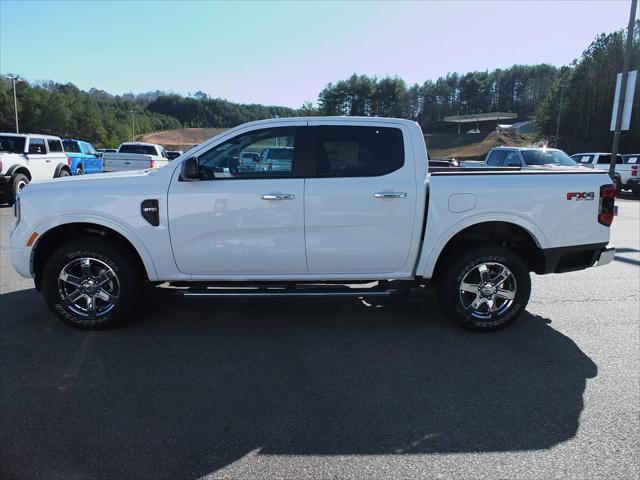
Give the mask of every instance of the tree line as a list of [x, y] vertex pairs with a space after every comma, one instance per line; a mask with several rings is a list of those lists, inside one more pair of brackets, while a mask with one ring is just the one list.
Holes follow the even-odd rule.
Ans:
[[[104, 92], [93, 89], [89, 92], [82, 91], [71, 83], [61, 84], [47, 81], [32, 85], [24, 80], [16, 83], [20, 131], [50, 134], [87, 140], [98, 146], [116, 146], [132, 137], [132, 110], [134, 118], [136, 134], [157, 130], [181, 128], [181, 124], [175, 117], [152, 112], [136, 101], [108, 95]], [[0, 80], [0, 131], [9, 132], [15, 131], [13, 96], [11, 82], [3, 76]]]
[[[160, 91], [114, 96], [101, 90], [82, 91], [70, 83], [41, 82], [32, 85], [25, 81], [17, 83], [17, 92], [21, 130], [55, 134], [86, 139], [100, 146], [115, 146], [131, 137], [131, 111], [135, 112], [135, 133], [186, 127], [231, 127], [245, 122], [267, 118], [315, 115], [381, 116], [413, 119], [428, 133], [443, 133], [455, 131], [458, 126], [444, 121], [446, 116], [498, 111], [517, 113], [519, 121], [534, 118], [543, 137], [554, 137], [562, 97], [559, 146], [570, 151], [595, 149], [608, 150], [611, 140], [609, 127], [616, 75], [622, 68], [624, 31], [620, 31], [597, 37], [577, 61], [560, 69], [548, 64], [532, 65], [515, 65], [510, 68], [471, 72], [464, 74], [451, 73], [432, 81], [409, 85], [396, 76], [380, 78], [354, 74], [350, 78], [329, 84], [319, 93], [316, 108], [308, 101], [299, 109], [255, 104], [239, 104], [198, 92], [185, 96]], [[0, 131], [12, 131], [14, 127], [11, 85], [7, 77], [0, 77]], [[637, 85], [631, 131], [623, 136], [623, 149], [640, 151], [640, 80]], [[640, 22], [636, 22], [632, 61], [632, 68], [640, 67]]]
[[[558, 146], [568, 151], [609, 151], [612, 143], [612, 135], [610, 125], [617, 73], [622, 72], [624, 46], [626, 35], [626, 29], [609, 34], [603, 34], [595, 39], [578, 60], [560, 69], [546, 96], [535, 112], [535, 119], [542, 135], [548, 138], [554, 138], [559, 114], [560, 112], [560, 124]], [[635, 153], [640, 152], [640, 78], [636, 84], [630, 129], [621, 136], [621, 152]], [[640, 69], [640, 21], [635, 22], [633, 45], [631, 57], [631, 69]], [[560, 103], [562, 97], [562, 110]]]
[[378, 78], [355, 74], [346, 80], [328, 84], [319, 95], [319, 113], [327, 115], [381, 116], [407, 118], [417, 121], [427, 133], [440, 132], [457, 129], [456, 125], [443, 121], [448, 116], [497, 111], [513, 112], [525, 120], [534, 113], [535, 109], [546, 96], [557, 75], [557, 69], [547, 63], [533, 66], [515, 65], [510, 68], [479, 72], [472, 72], [462, 75], [451, 73], [434, 81], [428, 80], [421, 85], [417, 84], [409, 86], [399, 77]]

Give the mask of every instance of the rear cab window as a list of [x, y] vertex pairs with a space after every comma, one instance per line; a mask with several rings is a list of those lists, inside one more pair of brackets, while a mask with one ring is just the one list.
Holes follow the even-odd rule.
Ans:
[[64, 151], [70, 153], [81, 153], [81, 151], [77, 141], [69, 140], [64, 140], [63, 143]]
[[150, 145], [130, 145], [132, 144], [127, 145], [125, 144], [120, 147], [118, 153], [125, 153], [138, 154], [151, 155], [156, 156], [157, 152], [155, 147]]

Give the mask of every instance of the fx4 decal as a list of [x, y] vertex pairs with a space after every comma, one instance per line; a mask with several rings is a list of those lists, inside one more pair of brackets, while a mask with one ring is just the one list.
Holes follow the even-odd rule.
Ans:
[[595, 198], [595, 193], [593, 192], [570, 192], [566, 194], [566, 199], [570, 201], [571, 200], [581, 201], [586, 200], [594, 200]]

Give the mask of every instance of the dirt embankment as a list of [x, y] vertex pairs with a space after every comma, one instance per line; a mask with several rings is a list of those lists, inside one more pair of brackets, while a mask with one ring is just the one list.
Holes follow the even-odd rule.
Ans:
[[140, 141], [151, 143], [159, 144], [170, 150], [187, 150], [213, 137], [226, 130], [226, 128], [187, 128], [181, 129], [153, 132], [143, 135], [140, 139]]
[[481, 134], [464, 134], [460, 136], [447, 134], [445, 135], [426, 135], [425, 137], [431, 157], [438, 158], [475, 159], [480, 160], [484, 158], [489, 149], [498, 146], [542, 146], [544, 141], [536, 140], [534, 135], [521, 135], [516, 133], [494, 132], [485, 135]]

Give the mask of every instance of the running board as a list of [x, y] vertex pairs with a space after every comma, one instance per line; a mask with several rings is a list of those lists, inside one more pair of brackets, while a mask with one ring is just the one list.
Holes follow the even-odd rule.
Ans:
[[286, 298], [297, 297], [301, 298], [308, 297], [381, 297], [398, 296], [408, 293], [409, 289], [389, 288], [344, 288], [340, 289], [328, 288], [268, 288], [227, 288], [211, 287], [205, 288], [191, 287], [189, 288], [165, 288], [172, 293], [186, 297], [243, 297], [247, 298], [274, 297]]

